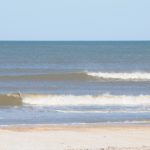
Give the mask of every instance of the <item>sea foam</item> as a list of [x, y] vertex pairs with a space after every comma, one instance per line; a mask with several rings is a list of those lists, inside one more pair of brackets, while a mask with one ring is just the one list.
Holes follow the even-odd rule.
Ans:
[[121, 72], [120, 73], [112, 72], [108, 73], [110, 72], [87, 72], [86, 71], [87, 75], [94, 77], [105, 79], [110, 79], [114, 80], [112, 79], [121, 80], [138, 80], [136, 81], [141, 80], [150, 80], [150, 73], [146, 72], [131, 72], [133, 73]]
[[143, 105], [145, 106], [150, 105], [150, 95], [141, 95], [135, 96], [117, 95], [104, 94], [95, 96], [91, 95], [82, 95], [78, 96], [72, 95], [25, 95], [21, 98], [23, 98], [23, 103], [31, 105], [44, 106], [96, 106], [111, 106], [115, 105], [124, 106], [134, 106]]
[[135, 96], [131, 95], [113, 95], [109, 94], [93, 95], [79, 95], [81, 96], [73, 95], [49, 95], [27, 94], [23, 94], [19, 93], [21, 94], [12, 94], [0, 95], [0, 106], [10, 106], [23, 105], [42, 106], [150, 106], [150, 95], [139, 95]]

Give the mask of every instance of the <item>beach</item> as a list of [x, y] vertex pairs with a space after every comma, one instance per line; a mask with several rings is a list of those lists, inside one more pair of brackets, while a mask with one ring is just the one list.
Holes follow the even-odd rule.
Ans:
[[60, 126], [54, 125], [56, 126], [52, 126], [47, 125], [43, 126], [39, 126], [17, 126], [5, 127], [1, 127], [0, 132], [0, 149], [3, 150], [34, 150], [32, 149], [39, 150], [129, 150], [150, 150], [150, 126], [134, 125], [130, 126], [126, 125], [90, 125], [68, 126], [64, 125]]
[[19, 1], [17, 0], [11, 1], [3, 0], [0, 6], [0, 79], [0, 150], [150, 150], [150, 28], [149, 30], [150, 23], [149, 19], [150, 11], [150, 0], [63, 0], [42, 0], [38, 1], [32, 0]]

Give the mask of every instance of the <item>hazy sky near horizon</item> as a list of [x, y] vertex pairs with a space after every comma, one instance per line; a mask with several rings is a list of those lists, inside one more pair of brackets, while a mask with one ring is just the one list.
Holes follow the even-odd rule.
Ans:
[[25, 1], [17, 0], [0, 0], [0, 40], [150, 40], [150, 0], [23, 0]]

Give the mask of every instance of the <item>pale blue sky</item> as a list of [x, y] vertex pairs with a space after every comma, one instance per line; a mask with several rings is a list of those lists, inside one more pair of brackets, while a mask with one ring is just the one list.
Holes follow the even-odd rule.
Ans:
[[0, 0], [0, 40], [150, 40], [150, 0]]

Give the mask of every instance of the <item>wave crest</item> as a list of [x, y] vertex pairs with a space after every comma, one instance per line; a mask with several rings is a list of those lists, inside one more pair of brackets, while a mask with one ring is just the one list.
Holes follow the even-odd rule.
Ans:
[[19, 94], [1, 94], [0, 97], [0, 106], [19, 106], [23, 104], [22, 101], [22, 99]]
[[72, 95], [24, 95], [23, 98], [23, 102], [26, 104], [34, 105], [47, 106], [96, 106], [103, 106], [114, 105], [125, 106], [127, 105], [132, 106], [143, 105], [145, 106], [150, 105], [150, 95], [129, 96], [123, 95], [120, 96], [116, 95], [104, 94], [102, 95], [95, 96], [89, 95], [78, 96]]
[[0, 81], [64, 81], [68, 80], [73, 81], [80, 81], [97, 80], [118, 80], [141, 81], [150, 81], [150, 73], [148, 72], [134, 72], [130, 73], [124, 72], [117, 73], [119, 72], [91, 72], [86, 71], [82, 72], [77, 72], [59, 73], [53, 73], [43, 74], [25, 75], [14, 75], [4, 76], [0, 76]]
[[115, 80], [113, 79], [118, 80], [137, 80], [135, 81], [142, 80], [150, 80], [150, 73], [146, 72], [142, 72], [144, 73], [140, 72], [126, 73], [119, 73], [111, 72], [113, 73], [103, 72], [87, 72], [87, 75], [94, 77], [105, 79], [110, 79]]
[[23, 105], [40, 106], [150, 106], [150, 95], [137, 95], [139, 96], [116, 95], [104, 94], [95, 96], [91, 95], [82, 95], [78, 96], [74, 95], [47, 95], [29, 94], [5, 94], [7, 95], [1, 94], [0, 97], [0, 106], [19, 106]]

